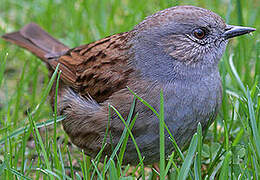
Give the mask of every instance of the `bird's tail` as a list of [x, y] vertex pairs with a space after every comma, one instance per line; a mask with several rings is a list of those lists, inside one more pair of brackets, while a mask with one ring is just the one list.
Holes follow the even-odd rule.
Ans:
[[1, 37], [4, 39], [28, 50], [47, 63], [48, 59], [46, 56], [48, 54], [59, 54], [68, 50], [69, 48], [51, 36], [35, 23], [30, 23], [25, 26], [20, 30], [16, 32], [6, 34]]

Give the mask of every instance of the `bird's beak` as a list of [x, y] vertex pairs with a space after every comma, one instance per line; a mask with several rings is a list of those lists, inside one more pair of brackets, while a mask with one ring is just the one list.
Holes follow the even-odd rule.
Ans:
[[225, 33], [224, 31], [223, 36], [226, 39], [228, 39], [238, 36], [242, 35], [247, 34], [256, 30], [257, 29], [249, 27], [235, 26], [231, 25], [227, 25], [225, 29]]

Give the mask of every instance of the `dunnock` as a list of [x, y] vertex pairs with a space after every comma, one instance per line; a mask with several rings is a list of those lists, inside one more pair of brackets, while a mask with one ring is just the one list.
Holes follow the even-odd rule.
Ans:
[[[222, 88], [218, 68], [218, 63], [226, 47], [228, 39], [255, 31], [254, 28], [227, 25], [217, 14], [202, 8], [190, 6], [177, 6], [156, 13], [135, 26], [132, 31], [113, 35], [89, 44], [70, 49], [49, 35], [37, 25], [33, 23], [27, 25], [19, 31], [1, 36], [6, 40], [16, 44], [29, 50], [45, 62], [52, 74], [56, 66], [60, 63], [59, 69], [62, 71], [58, 97], [58, 113], [67, 117], [62, 123], [65, 130], [74, 144], [83, 149], [86, 153], [94, 157], [100, 150], [108, 122], [108, 104], [115, 106], [123, 116], [127, 116], [134, 97], [127, 87], [131, 89], [139, 96], [145, 100], [154, 108], [159, 111], [160, 102], [159, 97], [159, 91], [163, 89], [164, 101], [165, 122], [180, 147], [188, 143], [195, 131], [199, 121], [204, 128], [214, 120], [221, 105]], [[135, 108], [139, 115], [132, 130], [133, 134], [143, 156], [145, 164], [150, 164], [159, 160], [159, 121], [154, 113], [141, 102], [137, 102]], [[111, 145], [115, 146], [118, 142], [124, 129], [124, 125], [114, 112], [112, 114], [108, 133], [112, 135], [111, 142], [109, 137], [102, 157], [111, 154]], [[129, 138], [124, 158], [124, 163], [137, 164], [138, 157], [133, 142]], [[165, 145], [166, 155], [174, 149], [166, 133]], [[52, 105], [54, 100], [52, 90]]]

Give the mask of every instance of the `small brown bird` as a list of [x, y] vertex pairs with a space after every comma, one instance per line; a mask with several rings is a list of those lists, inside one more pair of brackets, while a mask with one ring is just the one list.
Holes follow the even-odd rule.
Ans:
[[[33, 23], [27, 25], [19, 31], [3, 35], [4, 39], [27, 49], [44, 61], [52, 74], [59, 63], [59, 69], [62, 71], [58, 97], [58, 111], [60, 115], [65, 115], [66, 119], [61, 123], [74, 144], [83, 149], [86, 153], [94, 157], [100, 151], [108, 121], [108, 104], [113, 105], [126, 118], [133, 100], [133, 95], [127, 88], [131, 89], [158, 111], [160, 106], [159, 93], [162, 88], [164, 94], [165, 122], [180, 147], [186, 145], [196, 131], [198, 121], [202, 124], [203, 129], [214, 120], [221, 105], [222, 93], [221, 81], [218, 69], [218, 63], [226, 47], [228, 39], [255, 31], [254, 28], [227, 25], [217, 14], [202, 8], [190, 6], [177, 6], [156, 13], [134, 27], [132, 31], [113, 35], [92, 43], [71, 49], [52, 37], [37, 25]], [[139, 101], [135, 105], [135, 111], [139, 114], [132, 131], [144, 159], [144, 164], [150, 164], [159, 161], [159, 121], [154, 113]], [[115, 147], [119, 140], [124, 129], [124, 125], [114, 112], [108, 129], [112, 137], [107, 139], [107, 144], [102, 157], [111, 155], [111, 146]], [[124, 158], [124, 163], [137, 164], [138, 158], [135, 147], [131, 139], [129, 139]], [[167, 155], [172, 151], [173, 147], [166, 132], [165, 137], [165, 149]], [[52, 90], [52, 105], [54, 100]]]

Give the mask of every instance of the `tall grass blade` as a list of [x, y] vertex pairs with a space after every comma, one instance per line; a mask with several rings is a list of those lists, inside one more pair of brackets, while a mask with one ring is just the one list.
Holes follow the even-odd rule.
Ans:
[[161, 88], [160, 93], [160, 108], [159, 121], [159, 125], [160, 141], [160, 180], [164, 180], [166, 175], [165, 172], [165, 146], [164, 137], [165, 139], [164, 132], [164, 102], [163, 95], [163, 91]]
[[222, 180], [226, 180], [230, 178], [228, 178], [229, 170], [229, 166], [230, 168], [229, 164], [232, 153], [229, 151], [228, 151], [223, 162], [220, 175], [219, 179]]
[[202, 179], [201, 172], [201, 164], [202, 158], [201, 160], [202, 146], [202, 128], [200, 123], [198, 123], [197, 130], [198, 143], [197, 148], [197, 154], [195, 158], [194, 164], [195, 178], [196, 180], [200, 180]]
[[242, 82], [239, 76], [239, 74], [238, 74], [233, 62], [233, 58], [234, 54], [231, 54], [229, 58], [229, 64], [233, 74], [234, 75], [236, 80], [238, 84], [242, 90], [244, 94], [246, 94], [246, 90], [245, 87]]
[[[116, 108], [111, 105], [110, 105], [111, 107], [116, 113], [123, 123], [127, 129], [130, 136], [134, 144], [138, 155], [139, 161], [142, 161], [143, 157], [142, 159], [141, 153], [136, 142], [134, 137], [129, 127], [126, 123], [124, 119], [120, 113], [118, 112]], [[143, 177], [144, 178], [145, 178], [144, 173], [144, 167], [142, 163], [141, 169]]]
[[190, 167], [192, 163], [192, 160], [194, 156], [195, 152], [197, 148], [198, 140], [197, 133], [194, 134], [189, 147], [187, 155], [184, 160], [184, 161], [180, 170], [180, 172], [178, 176], [178, 180], [185, 180], [190, 170]]
[[[47, 153], [42, 139], [38, 129], [33, 119], [31, 117], [30, 119], [30, 115], [29, 115], [29, 119], [31, 124], [34, 129], [36, 136], [37, 139], [39, 143], [41, 150], [44, 160], [44, 162], [47, 168], [48, 171], [49, 169], [49, 172], [53, 172], [51, 170], [51, 166], [49, 160], [48, 154]], [[51, 174], [50, 177], [51, 179], [55, 179], [54, 178]]]
[[[3, 60], [0, 61], [0, 86], [1, 88], [2, 81], [4, 77], [4, 73], [6, 64], [7, 56], [8, 58], [8, 54], [7, 52], [4, 56]], [[1, 60], [3, 58], [1, 57], [0, 57]], [[2, 57], [2, 52], [1, 55]]]
[[260, 160], [260, 138], [259, 133], [260, 133], [258, 129], [255, 116], [254, 107], [251, 97], [248, 87], [247, 89], [247, 101], [249, 113], [251, 127], [252, 129], [254, 142], [255, 144], [258, 157]]

